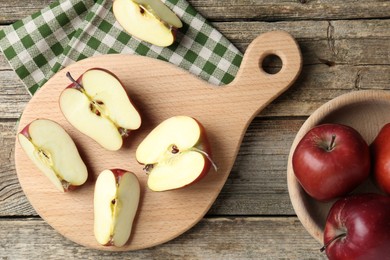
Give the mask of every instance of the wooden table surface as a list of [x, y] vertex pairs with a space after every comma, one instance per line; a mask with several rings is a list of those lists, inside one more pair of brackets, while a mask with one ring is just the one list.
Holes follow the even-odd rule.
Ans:
[[[61, 236], [40, 218], [29, 203], [21, 189], [16, 175], [14, 161], [15, 129], [17, 120], [30, 98], [24, 87], [3, 57], [0, 53], [0, 212], [0, 259], [72, 258], [109, 259], [114, 257], [140, 259], [326, 259], [325, 255], [319, 251], [320, 245], [305, 230], [296, 216], [290, 202], [287, 188], [286, 173], [288, 153], [296, 133], [309, 115], [324, 103], [344, 93], [366, 89], [381, 89], [390, 90], [390, 0], [357, 1], [353, 0], [287, 0], [281, 1], [253, 0], [189, 0], [191, 4], [243, 52], [251, 41], [260, 34], [272, 30], [287, 30], [297, 39], [303, 54], [303, 67], [301, 75], [293, 86], [268, 106], [249, 126], [230, 176], [218, 198], [203, 220], [189, 231], [168, 243], [141, 251], [116, 253], [93, 250], [78, 245]], [[15, 0], [0, 2], [0, 28], [35, 12], [49, 4], [51, 0]]]

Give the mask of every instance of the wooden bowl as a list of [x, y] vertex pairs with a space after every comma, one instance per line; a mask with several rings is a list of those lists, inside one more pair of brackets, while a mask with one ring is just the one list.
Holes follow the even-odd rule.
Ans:
[[[316, 110], [306, 121], [302, 126], [295, 138], [291, 148], [288, 160], [287, 178], [289, 194], [293, 207], [299, 219], [307, 231], [319, 242], [323, 245], [323, 232], [328, 212], [335, 200], [326, 203], [317, 201], [309, 196], [303, 189], [296, 178], [292, 166], [292, 155], [297, 145], [303, 136], [314, 126], [325, 123], [338, 123], [350, 126], [354, 128], [361, 134], [368, 144], [371, 144], [381, 128], [390, 121], [390, 92], [378, 90], [371, 90], [369, 91], [357, 91], [342, 95], [326, 103]], [[355, 189], [352, 193], [372, 192], [381, 193], [370, 178]]]

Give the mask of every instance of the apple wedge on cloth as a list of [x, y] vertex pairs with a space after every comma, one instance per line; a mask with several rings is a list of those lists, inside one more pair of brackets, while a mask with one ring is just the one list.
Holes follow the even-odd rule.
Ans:
[[106, 70], [98, 68], [88, 70], [84, 73], [75, 81], [70, 74], [66, 75], [71, 79], [72, 83], [61, 93], [59, 102], [61, 110], [67, 120], [77, 129], [84, 134], [92, 138], [103, 147], [108, 150], [115, 151], [121, 149], [123, 142], [123, 138], [127, 137], [131, 131], [139, 128], [141, 124], [141, 118], [138, 112], [130, 100], [122, 84], [114, 74]]
[[138, 207], [140, 196], [140, 187], [138, 179], [133, 173], [119, 169], [114, 169], [110, 170], [105, 170], [99, 175], [95, 184], [94, 197], [94, 234], [97, 241], [103, 245], [120, 247], [126, 244], [131, 234], [133, 223]]
[[182, 27], [182, 23], [178, 17], [163, 3], [159, 0], [114, 0], [113, 5], [113, 12], [116, 19], [123, 28], [131, 35], [139, 39], [150, 43], [154, 45], [165, 47], [170, 45], [174, 42], [176, 29]]
[[88, 172], [86, 166], [80, 156], [76, 146], [69, 134], [58, 124], [52, 120], [44, 119], [36, 119], [26, 126], [18, 135], [18, 139], [21, 146], [28, 156], [40, 170], [47, 176], [57, 189], [63, 192], [67, 191], [70, 187], [84, 184], [88, 176]]
[[136, 151], [136, 158], [138, 162], [144, 165], [148, 175], [148, 180], [147, 184], [150, 189], [154, 191], [163, 191], [175, 189], [183, 187], [195, 182], [205, 176], [208, 172], [212, 164], [215, 168], [215, 165], [211, 158], [211, 151], [204, 127], [196, 119], [186, 116], [176, 116], [165, 120], [150, 132], [140, 144]]

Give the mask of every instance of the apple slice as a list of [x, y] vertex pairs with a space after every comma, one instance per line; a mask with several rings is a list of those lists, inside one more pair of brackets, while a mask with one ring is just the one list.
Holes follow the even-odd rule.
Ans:
[[164, 4], [159, 0], [114, 0], [113, 7], [113, 12], [116, 19], [127, 32], [135, 37], [155, 45], [164, 47], [171, 45], [174, 41], [176, 28], [182, 28], [182, 23], [178, 17]]
[[62, 127], [54, 121], [46, 119], [37, 119], [28, 124], [18, 135], [18, 139], [21, 146], [28, 156], [40, 170], [47, 176], [57, 189], [63, 192], [67, 191], [70, 187], [82, 185], [87, 180], [88, 174], [86, 166], [80, 156], [76, 146], [72, 139]]
[[111, 170], [104, 170], [98, 177], [95, 185], [94, 196], [94, 232], [96, 240], [103, 245], [120, 247], [127, 243], [130, 236], [134, 219], [136, 215], [140, 197], [140, 187], [138, 179], [133, 173], [119, 169], [115, 169]]
[[206, 175], [212, 164], [216, 170], [216, 167], [211, 158], [211, 151], [205, 130], [201, 124], [196, 120], [187, 116], [175, 116], [164, 121], [151, 131], [147, 137], [141, 142], [136, 151], [136, 158], [138, 162], [144, 165], [148, 175], [148, 187], [154, 191], [162, 191], [180, 188], [188, 185], [197, 181]]
[[80, 76], [76, 82], [68, 72], [67, 76], [71, 79], [72, 83], [61, 93], [60, 100], [60, 108], [66, 119], [77, 129], [84, 134], [92, 138], [102, 146], [108, 150], [116, 151], [122, 147], [123, 139], [129, 135], [130, 130], [134, 130], [139, 128], [141, 124], [141, 119], [139, 114], [133, 105], [121, 83], [113, 73], [99, 68], [95, 68], [87, 71]]

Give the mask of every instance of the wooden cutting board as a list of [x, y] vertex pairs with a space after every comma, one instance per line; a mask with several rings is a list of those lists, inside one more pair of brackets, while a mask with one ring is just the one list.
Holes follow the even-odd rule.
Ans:
[[[47, 178], [41, 174], [25, 154], [16, 140], [15, 161], [17, 173], [22, 189], [38, 214], [50, 225], [65, 237], [79, 244], [96, 249], [117, 251], [147, 248], [169, 241], [191, 228], [205, 215], [219, 194], [231, 170], [247, 127], [251, 121], [263, 108], [284, 91], [295, 81], [301, 69], [301, 54], [296, 41], [286, 32], [276, 31], [263, 34], [253, 41], [247, 50], [236, 78], [231, 84], [223, 87], [212, 86], [185, 71], [165, 62], [145, 57], [130, 55], [106, 55], [85, 59], [62, 70], [49, 80], [33, 97], [27, 105], [21, 118], [18, 131], [34, 119], [39, 118], [51, 119], [61, 124], [74, 140], [89, 170], [88, 182], [74, 191], [63, 194], [57, 191]], [[114, 152], [105, 150], [88, 137], [80, 133], [67, 122], [59, 108], [58, 99], [61, 91], [71, 83], [65, 75], [68, 71], [76, 78], [89, 69], [95, 67], [105, 68], [117, 75], [124, 85], [133, 102], [137, 106], [143, 120], [141, 129], [133, 131], [121, 150]], [[135, 151], [138, 145], [149, 132], [163, 120], [176, 115], [186, 115], [196, 118], [204, 125], [210, 141], [214, 160], [219, 168], [217, 172], [211, 170], [207, 176], [196, 184], [177, 190], [162, 192], [152, 192], [146, 186], [147, 176], [135, 159]], [[96, 177], [103, 169], [122, 168], [134, 172], [139, 178], [142, 190], [140, 203], [131, 238], [125, 246], [120, 248], [100, 246], [96, 241], [93, 232], [93, 193]], [[282, 69], [276, 74], [266, 74], [261, 65], [265, 57], [276, 54], [282, 61]]]

